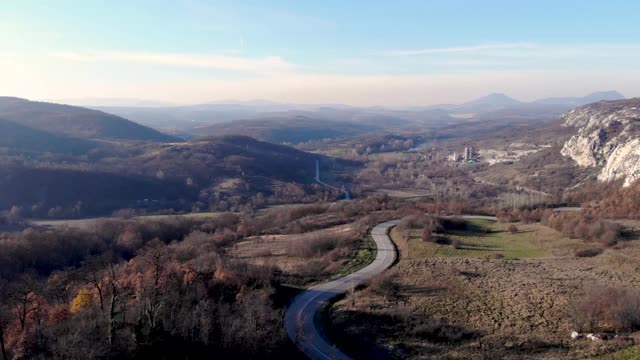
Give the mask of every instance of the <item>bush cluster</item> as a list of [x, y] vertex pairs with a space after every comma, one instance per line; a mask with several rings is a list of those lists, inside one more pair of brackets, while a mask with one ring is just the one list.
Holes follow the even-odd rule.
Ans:
[[617, 332], [624, 331], [635, 331], [640, 330], [640, 292], [635, 289], [626, 289], [607, 287], [595, 287], [587, 290], [586, 294], [582, 297], [573, 309], [571, 315], [572, 320], [577, 331], [582, 332], [611, 331]]
[[613, 246], [621, 239], [622, 229], [620, 225], [585, 215], [579, 212], [553, 212], [545, 214], [543, 220], [543, 224], [559, 231], [566, 237], [575, 238], [591, 241], [595, 241], [606, 246]]

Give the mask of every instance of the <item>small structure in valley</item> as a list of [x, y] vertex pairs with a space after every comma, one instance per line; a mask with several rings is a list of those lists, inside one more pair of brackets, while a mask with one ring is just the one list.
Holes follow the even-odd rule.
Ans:
[[474, 162], [478, 161], [478, 154], [472, 145], [464, 148], [464, 150], [462, 154], [455, 152], [448, 157], [448, 160], [452, 162]]

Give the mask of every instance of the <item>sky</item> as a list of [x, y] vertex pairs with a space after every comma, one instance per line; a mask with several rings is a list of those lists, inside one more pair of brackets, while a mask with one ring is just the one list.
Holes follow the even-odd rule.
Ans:
[[427, 0], [415, 1], [335, 0], [249, 1], [134, 1], [55, 1], [0, 1], [0, 96], [14, 96], [35, 99], [79, 101], [84, 98], [99, 102], [109, 99], [141, 99], [164, 103], [184, 104], [215, 101], [263, 99], [282, 102], [396, 106], [462, 102], [494, 92], [505, 93], [523, 101], [555, 96], [581, 96], [595, 91], [618, 90], [628, 97], [640, 96], [640, 29], [638, 25], [639, 1], [559, 1]]

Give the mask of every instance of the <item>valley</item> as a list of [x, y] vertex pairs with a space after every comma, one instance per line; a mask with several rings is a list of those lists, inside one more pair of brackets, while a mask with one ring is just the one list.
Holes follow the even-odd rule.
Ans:
[[0, 1], [0, 330], [0, 360], [307, 360], [640, 360], [640, 40], [637, 27], [640, 2], [624, 0], [594, 1], [321, 1], [22, 1]]
[[[333, 111], [334, 120], [317, 121], [320, 110], [304, 109], [314, 115], [231, 120], [200, 125], [189, 141], [162, 135], [114, 138], [123, 120], [108, 117], [93, 124], [92, 132], [59, 130], [48, 125], [63, 113], [86, 114], [85, 109], [12, 100], [15, 114], [0, 123], [0, 182], [2, 215], [0, 223], [0, 289], [8, 296], [0, 308], [0, 329], [7, 334], [4, 341], [11, 354], [39, 351], [38, 336], [78, 343], [95, 340], [101, 344], [100, 356], [155, 356], [161, 353], [198, 358], [210, 352], [272, 358], [303, 358], [311, 345], [347, 358], [436, 359], [604, 359], [615, 354], [632, 359], [637, 348], [636, 290], [640, 285], [636, 263], [640, 214], [633, 151], [618, 151], [636, 140], [634, 100], [595, 103], [554, 117], [545, 113], [533, 121], [527, 116], [533, 107], [492, 96], [469, 104], [446, 108], [452, 114], [492, 114], [515, 111], [524, 117], [481, 122], [477, 116], [457, 116], [440, 123], [418, 114], [424, 110], [375, 111], [379, 123], [369, 124], [360, 110]], [[385, 236], [387, 229], [398, 259], [380, 266], [381, 246], [376, 236]], [[25, 319], [24, 329], [9, 307], [17, 305], [22, 293], [22, 306], [47, 305]], [[51, 340], [45, 351], [67, 353], [59, 342]], [[180, 354], [165, 347], [187, 343], [191, 350]], [[82, 324], [93, 331], [62, 335]], [[25, 120], [34, 105], [38, 109], [37, 122]], [[392, 224], [381, 234], [371, 231], [381, 224]], [[117, 343], [98, 336], [109, 331]], [[606, 120], [584, 124], [581, 117]], [[31, 342], [21, 346], [19, 333]], [[314, 288], [329, 291], [317, 297]], [[346, 202], [341, 187], [351, 195]], [[314, 305], [297, 307], [296, 301]], [[137, 315], [156, 310], [157, 315]]]

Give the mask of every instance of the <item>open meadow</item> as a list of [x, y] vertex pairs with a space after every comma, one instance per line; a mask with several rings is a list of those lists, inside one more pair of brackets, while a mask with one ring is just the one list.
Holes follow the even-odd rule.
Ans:
[[391, 233], [401, 250], [401, 259], [396, 267], [383, 277], [372, 282], [368, 289], [340, 301], [330, 312], [329, 316], [334, 328], [332, 339], [359, 358], [374, 356], [397, 359], [479, 359], [498, 358], [521, 359], [592, 359], [636, 359], [637, 349], [632, 347], [634, 341], [625, 335], [613, 340], [594, 342], [586, 339], [572, 340], [569, 335], [576, 329], [576, 310], [584, 294], [595, 288], [609, 286], [631, 289], [640, 287], [640, 268], [635, 260], [640, 254], [640, 243], [635, 239], [628, 239], [617, 248], [609, 248], [596, 257], [577, 257], [575, 251], [593, 246], [577, 239], [567, 239], [556, 231], [539, 224], [517, 224], [518, 232], [508, 232], [509, 224], [472, 220], [465, 231], [446, 232], [438, 242], [425, 242], [420, 237], [421, 229], [413, 229], [407, 243], [394, 229]]
[[[486, 220], [468, 220], [469, 230], [455, 231], [442, 235], [444, 244], [423, 241], [418, 230], [412, 231], [409, 241], [409, 258], [455, 257], [468, 258], [487, 257], [502, 257], [506, 259], [537, 258], [545, 256], [545, 254], [538, 237], [537, 229], [517, 230], [514, 234], [508, 231], [507, 226]], [[457, 246], [448, 246], [455, 242]], [[486, 233], [479, 229], [487, 229]]]

